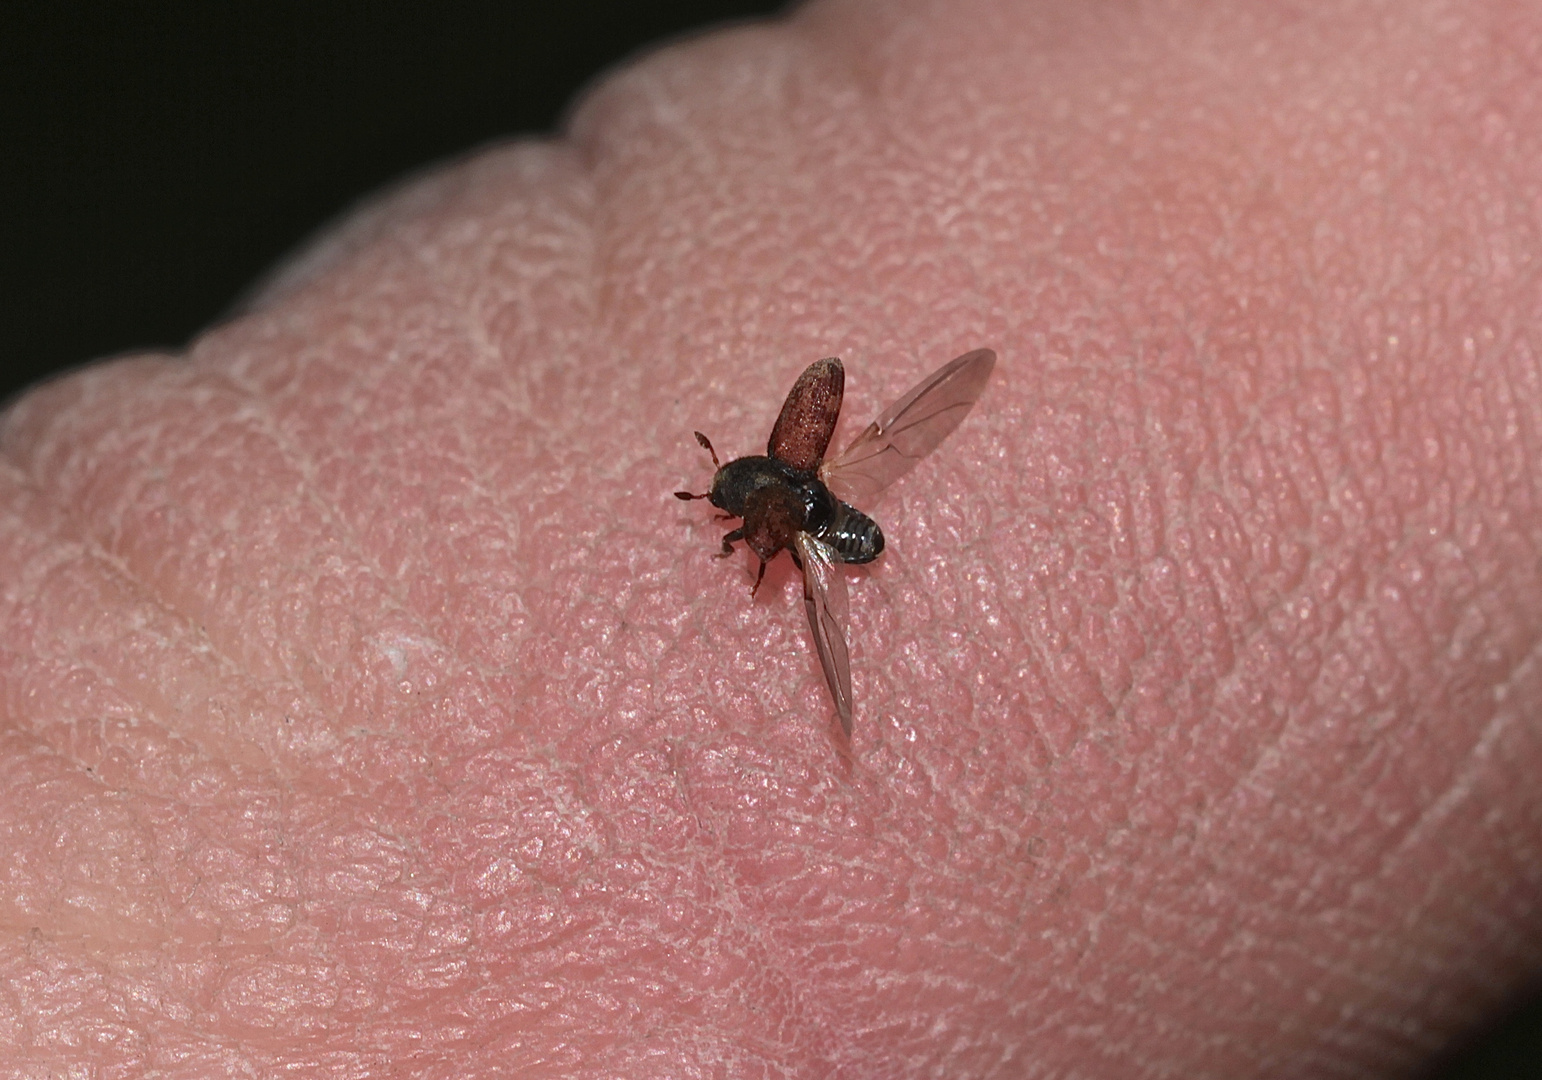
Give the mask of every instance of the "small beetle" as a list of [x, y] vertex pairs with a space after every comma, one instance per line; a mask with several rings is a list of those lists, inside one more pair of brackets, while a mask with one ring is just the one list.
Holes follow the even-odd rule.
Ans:
[[836, 569], [837, 563], [868, 563], [883, 553], [884, 539], [878, 524], [850, 503], [869, 500], [911, 469], [958, 426], [982, 392], [997, 359], [993, 350], [978, 349], [959, 357], [932, 374], [887, 409], [834, 460], [823, 460], [843, 402], [844, 370], [839, 358], [817, 360], [802, 373], [787, 397], [769, 439], [766, 456], [747, 456], [721, 465], [709, 439], [698, 431], [694, 437], [711, 455], [716, 470], [709, 493], [675, 492], [680, 500], [705, 499], [744, 524], [725, 535], [719, 558], [733, 554], [733, 542], [744, 540], [761, 561], [752, 594], [759, 589], [768, 559], [787, 548], [804, 575], [805, 604], [820, 661], [846, 737], [852, 733], [852, 697], [849, 654], [845, 637], [848, 606], [845, 581]]

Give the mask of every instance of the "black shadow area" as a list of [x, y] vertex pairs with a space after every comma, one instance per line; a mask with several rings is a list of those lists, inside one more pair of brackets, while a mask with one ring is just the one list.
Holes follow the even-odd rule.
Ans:
[[148, 0], [132, 4], [91, 2], [10, 4], [0, 32], [0, 397], [52, 373], [102, 355], [155, 346], [178, 347], [220, 315], [259, 275], [320, 225], [360, 197], [419, 166], [505, 135], [550, 131], [578, 89], [613, 63], [656, 42], [725, 21], [777, 13], [781, 0], [567, 0], [563, 3], [474, 0], [404, 3]]

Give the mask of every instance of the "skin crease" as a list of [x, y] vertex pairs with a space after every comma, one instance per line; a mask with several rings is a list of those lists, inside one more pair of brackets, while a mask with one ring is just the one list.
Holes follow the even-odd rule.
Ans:
[[[1542, 737], [1539, 299], [1542, 14], [1526, 3], [1061, 4], [834, 1], [647, 57], [590, 93], [564, 139], [481, 151], [377, 200], [284, 270], [243, 317], [211, 331], [183, 357], [122, 359], [38, 388], [0, 426], [0, 1047], [6, 1075], [557, 1077], [1374, 1077], [1410, 1075], [1542, 968]], [[850, 578], [857, 727], [843, 761], [788, 559], [750, 602], [751, 556], [713, 560], [725, 523], [669, 494], [711, 479], [696, 427], [728, 458], [759, 450], [791, 381], [814, 357], [842, 355], [849, 378], [838, 447], [921, 376], [977, 345], [1001, 354], [994, 381], [963, 428], [874, 507], [891, 549]]]

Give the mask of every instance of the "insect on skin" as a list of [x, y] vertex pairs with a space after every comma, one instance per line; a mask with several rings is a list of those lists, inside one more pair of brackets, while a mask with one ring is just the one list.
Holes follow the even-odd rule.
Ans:
[[994, 351], [980, 348], [955, 359], [918, 384], [875, 419], [839, 456], [827, 461], [824, 456], [838, 418], [843, 395], [844, 371], [839, 358], [822, 359], [808, 366], [791, 389], [770, 435], [766, 456], [745, 456], [722, 466], [707, 436], [695, 431], [696, 440], [708, 451], [717, 470], [708, 493], [675, 492], [681, 500], [705, 499], [743, 524], [724, 536], [719, 559], [733, 554], [733, 543], [743, 540], [761, 561], [752, 594], [758, 591], [768, 561], [785, 548], [803, 573], [805, 605], [819, 658], [846, 737], [852, 733], [852, 697], [849, 654], [845, 634], [848, 610], [846, 585], [837, 564], [871, 562], [883, 552], [884, 538], [878, 524], [852, 504], [865, 503], [913, 468], [958, 426], [983, 391], [997, 360]]

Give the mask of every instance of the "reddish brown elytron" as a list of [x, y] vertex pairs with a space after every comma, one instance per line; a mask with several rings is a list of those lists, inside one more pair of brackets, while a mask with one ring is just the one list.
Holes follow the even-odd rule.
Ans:
[[811, 364], [800, 376], [788, 394], [768, 441], [768, 454], [797, 470], [811, 472], [818, 470], [838, 419], [843, 397], [844, 377], [843, 367], [839, 358], [828, 358]]
[[744, 523], [724, 536], [720, 558], [732, 554], [734, 541], [744, 540], [761, 561], [754, 588], [758, 590], [768, 560], [787, 548], [804, 575], [805, 604], [819, 657], [846, 737], [852, 732], [852, 698], [849, 655], [845, 635], [848, 605], [845, 583], [837, 564], [871, 562], [883, 552], [884, 540], [878, 524], [851, 504], [868, 501], [911, 469], [958, 426], [982, 392], [997, 359], [990, 349], [978, 349], [955, 359], [918, 384], [887, 409], [835, 459], [823, 460], [843, 402], [844, 371], [839, 358], [827, 358], [810, 365], [793, 385], [770, 436], [766, 455], [743, 457], [721, 466], [709, 440], [698, 431], [695, 438], [711, 455], [717, 470], [708, 493], [675, 492], [678, 499], [705, 499]]

